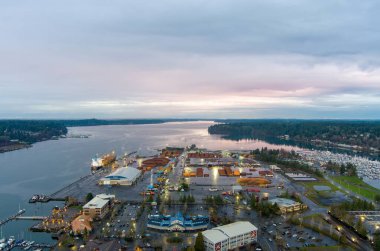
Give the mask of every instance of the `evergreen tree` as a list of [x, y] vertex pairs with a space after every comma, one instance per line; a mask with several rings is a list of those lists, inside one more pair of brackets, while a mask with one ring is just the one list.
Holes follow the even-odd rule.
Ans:
[[85, 201], [86, 199], [86, 203], [87, 202], [91, 201], [94, 197], [92, 193], [88, 193], [86, 196]]
[[199, 232], [196, 238], [194, 247], [195, 251], [205, 251], [204, 240], [203, 236], [201, 232]]
[[373, 238], [374, 245], [373, 243], [374, 247], [374, 250], [376, 251], [380, 251], [380, 233], [379, 231], [374, 234], [374, 240]]

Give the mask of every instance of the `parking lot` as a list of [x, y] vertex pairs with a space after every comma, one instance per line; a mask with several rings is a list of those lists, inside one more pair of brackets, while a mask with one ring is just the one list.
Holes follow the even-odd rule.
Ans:
[[337, 242], [321, 234], [300, 226], [295, 226], [291, 224], [286, 222], [284, 218], [279, 216], [272, 219], [263, 219], [259, 224], [259, 232], [260, 240], [264, 246], [269, 246], [271, 250], [278, 250], [274, 247], [278, 244], [284, 248], [291, 247], [303, 247], [315, 245], [316, 246], [331, 246], [338, 245]]

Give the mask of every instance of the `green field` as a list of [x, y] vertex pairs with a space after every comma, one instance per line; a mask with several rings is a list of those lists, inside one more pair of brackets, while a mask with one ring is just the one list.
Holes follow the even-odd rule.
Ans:
[[[305, 196], [307, 197], [315, 203], [321, 206], [323, 206], [323, 205], [319, 199], [331, 196], [331, 192], [336, 192], [334, 191], [340, 190], [339, 189], [328, 181], [324, 179], [320, 178], [318, 181], [306, 182], [299, 183], [306, 188]], [[326, 186], [330, 187], [331, 191], [316, 191], [313, 186]]]
[[310, 190], [315, 191], [314, 186], [327, 186], [331, 188], [331, 191], [335, 191], [339, 189], [328, 181], [324, 179], [321, 178], [317, 181], [305, 182], [299, 183], [301, 184], [306, 188], [308, 192]]
[[339, 184], [346, 189], [351, 191], [362, 196], [373, 200], [376, 194], [380, 194], [380, 190], [373, 187], [369, 185], [360, 179], [361, 178], [350, 176], [338, 176], [334, 177], [331, 177], [335, 182]]

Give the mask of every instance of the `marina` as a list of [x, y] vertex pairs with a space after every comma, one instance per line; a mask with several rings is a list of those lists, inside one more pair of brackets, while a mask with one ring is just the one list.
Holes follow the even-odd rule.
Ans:
[[45, 249], [51, 249], [55, 247], [56, 245], [47, 244], [41, 243], [36, 243], [35, 241], [17, 240], [12, 236], [7, 239], [5, 238], [0, 239], [0, 250], [9, 251], [15, 249], [29, 250], [33, 249], [35, 251], [41, 251]]

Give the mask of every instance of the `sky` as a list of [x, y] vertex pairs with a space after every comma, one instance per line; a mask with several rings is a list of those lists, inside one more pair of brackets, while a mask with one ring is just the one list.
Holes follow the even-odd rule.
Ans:
[[380, 119], [380, 14], [380, 1], [362, 0], [246, 0], [173, 1], [85, 0], [47, 1], [35, 0], [5, 0], [0, 2], [0, 118], [283, 118]]

